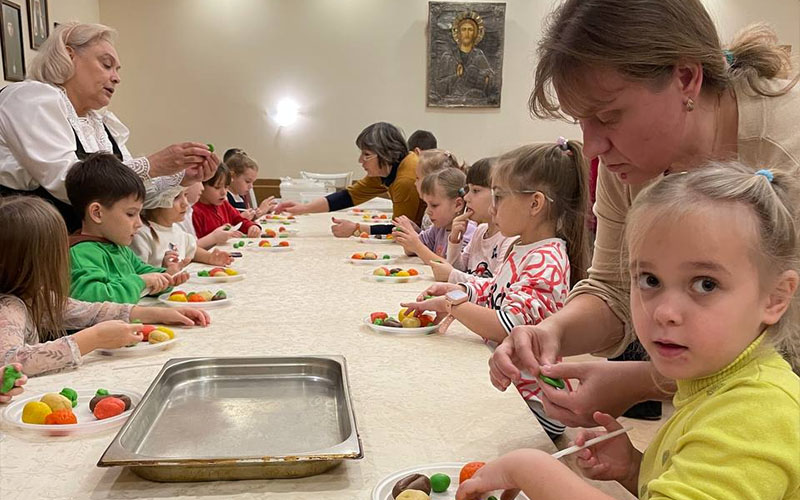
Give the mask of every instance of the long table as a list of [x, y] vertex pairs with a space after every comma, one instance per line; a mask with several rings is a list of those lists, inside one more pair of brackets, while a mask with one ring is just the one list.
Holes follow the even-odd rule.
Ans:
[[[375, 484], [388, 474], [414, 465], [489, 459], [523, 446], [552, 452], [556, 450], [516, 391], [498, 392], [489, 383], [487, 363], [490, 352], [479, 338], [455, 322], [446, 335], [399, 337], [374, 332], [362, 323], [369, 312], [381, 310], [396, 314], [401, 301], [411, 300], [432, 281], [430, 270], [414, 258], [402, 257], [399, 266], [416, 265], [428, 278], [408, 284], [383, 284], [364, 279], [369, 266], [354, 266], [344, 261], [353, 252], [371, 250], [401, 255], [403, 250], [397, 245], [366, 245], [352, 239], [335, 239], [329, 232], [330, 215], [302, 216], [294, 226], [300, 233], [290, 240], [293, 252], [244, 252], [233, 266], [247, 274], [245, 280], [221, 286], [233, 295], [232, 306], [210, 311], [213, 323], [209, 327], [177, 331], [183, 340], [164, 352], [141, 358], [109, 358], [90, 353], [79, 369], [29, 379], [25, 393], [58, 391], [65, 386], [80, 388], [113, 387], [133, 389], [143, 394], [163, 363], [172, 358], [199, 356], [276, 356], [340, 354], [346, 356], [352, 397], [365, 458], [349, 462], [321, 475], [301, 479], [192, 483], [151, 483], [122, 468], [99, 468], [95, 465], [116, 432], [65, 438], [39, 436], [11, 428], [5, 421], [0, 428], [0, 496], [3, 500], [72, 498], [99, 499], [158, 498], [209, 498], [368, 499]], [[615, 485], [606, 489], [618, 498], [632, 498]]]

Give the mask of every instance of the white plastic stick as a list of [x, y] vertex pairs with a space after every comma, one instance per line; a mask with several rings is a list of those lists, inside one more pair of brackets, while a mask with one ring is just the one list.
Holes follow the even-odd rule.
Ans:
[[586, 441], [583, 446], [574, 445], [551, 455], [557, 459], [558, 459], [589, 447], [628, 432], [633, 429], [631, 427], [626, 427]]

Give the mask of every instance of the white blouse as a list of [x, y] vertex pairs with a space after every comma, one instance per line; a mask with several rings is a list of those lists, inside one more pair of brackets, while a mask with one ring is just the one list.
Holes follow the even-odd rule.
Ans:
[[180, 183], [184, 173], [153, 179], [148, 176], [150, 165], [146, 157], [133, 158], [126, 146], [129, 136], [129, 129], [111, 112], [106, 109], [89, 111], [86, 116], [79, 117], [62, 87], [41, 82], [29, 80], [8, 85], [0, 94], [0, 185], [17, 190], [32, 191], [42, 186], [57, 198], [68, 203], [64, 182], [68, 170], [78, 159], [76, 155], [76, 134], [87, 153], [102, 151], [112, 153], [113, 148], [104, 128], [106, 126], [116, 142], [123, 156], [123, 162], [135, 172], [144, 182], [148, 192], [155, 192]]
[[131, 250], [144, 262], [157, 267], [161, 266], [165, 254], [170, 248], [170, 244], [174, 245], [180, 260], [188, 258], [193, 259], [197, 249], [197, 238], [183, 230], [180, 224], [173, 224], [170, 228], [153, 222], [149, 222], [150, 226], [143, 225], [135, 235], [131, 245]]

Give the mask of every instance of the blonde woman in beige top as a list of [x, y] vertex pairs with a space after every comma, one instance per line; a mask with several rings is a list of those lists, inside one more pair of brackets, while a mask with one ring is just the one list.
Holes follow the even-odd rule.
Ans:
[[632, 201], [643, 188], [663, 176], [700, 167], [709, 159], [736, 159], [753, 168], [796, 169], [800, 166], [800, 134], [796, 123], [800, 115], [800, 90], [788, 54], [779, 47], [774, 32], [763, 23], [742, 30], [727, 50], [722, 48], [714, 24], [699, 0], [566, 0], [553, 14], [541, 40], [530, 108], [537, 117], [576, 119], [583, 131], [584, 155], [601, 159], [594, 211], [599, 222], [589, 277], [576, 285], [565, 308], [537, 325], [516, 327], [490, 359], [490, 375], [495, 386], [503, 391], [524, 370], [553, 377], [579, 379], [581, 383], [574, 392], [558, 391], [543, 384], [543, 402], [548, 415], [572, 426], [596, 426], [591, 414], [598, 410], [617, 416], [638, 401], [670, 397], [670, 383], [660, 380], [648, 362], [596, 362], [555, 364], [560, 357], [588, 353], [611, 357], [619, 355], [635, 338], [629, 315], [629, 278], [620, 265], [623, 224]]

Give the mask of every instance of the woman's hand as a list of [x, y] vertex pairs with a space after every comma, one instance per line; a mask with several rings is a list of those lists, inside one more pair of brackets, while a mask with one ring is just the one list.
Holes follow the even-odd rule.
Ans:
[[541, 384], [542, 391], [539, 395], [547, 415], [571, 427], [595, 427], [594, 411], [599, 411], [617, 417], [636, 403], [646, 400], [649, 393], [647, 389], [654, 384], [650, 370], [651, 366], [648, 362], [620, 362], [598, 361], [595, 362], [572, 362], [541, 366], [541, 373], [555, 379], [570, 379], [579, 381], [573, 387], [572, 391], [559, 390], [546, 384]]
[[285, 212], [294, 215], [300, 215], [308, 212], [307, 204], [298, 203], [294, 201], [283, 201], [275, 206], [274, 211], [275, 213], [280, 214]]
[[[615, 480], [624, 485], [636, 484], [638, 477], [642, 455], [632, 444], [627, 434], [623, 434], [576, 452], [577, 464], [584, 476], [591, 479], [600, 480]], [[576, 445], [583, 446], [586, 441], [622, 428], [620, 424], [610, 415], [600, 412], [595, 412], [593, 416], [596, 423], [604, 427], [607, 432], [599, 432], [588, 430], [582, 430], [574, 441]]]
[[149, 173], [150, 177], [157, 177], [173, 175], [192, 168], [192, 172], [185, 173], [183, 185], [189, 185], [210, 178], [214, 173], [219, 162], [218, 157], [210, 152], [206, 144], [194, 142], [184, 142], [171, 145], [149, 156], [150, 169]]
[[159, 323], [173, 325], [198, 326], [206, 326], [210, 324], [210, 316], [203, 310], [186, 307], [178, 308], [169, 308], [138, 306], [134, 306], [130, 314], [130, 320], [138, 320], [144, 323]]
[[250, 238], [258, 238], [262, 234], [262, 230], [260, 226], [256, 225], [252, 225], [247, 231], [247, 237]]
[[558, 338], [547, 328], [541, 325], [521, 326], [514, 327], [509, 335], [496, 349], [489, 361], [491, 382], [496, 388], [503, 391], [513, 382], [520, 381], [521, 371], [527, 371], [534, 377], [539, 375], [541, 364], [554, 364], [559, 354], [560, 346]]
[[437, 260], [431, 260], [429, 264], [433, 272], [435, 280], [441, 282], [447, 282], [451, 273], [454, 268], [449, 262]]
[[448, 241], [453, 244], [460, 244], [468, 226], [470, 218], [474, 213], [471, 209], [467, 209], [464, 213], [454, 218], [451, 226], [451, 230]]
[[331, 230], [334, 235], [339, 238], [345, 238], [349, 237], [353, 235], [357, 227], [357, 223], [343, 219], [339, 219], [335, 217], [331, 217], [332, 224]]
[[[12, 398], [21, 394], [25, 391], [23, 387], [27, 381], [28, 377], [22, 373], [22, 376], [16, 380], [13, 387], [6, 393], [0, 393], [0, 403], [6, 403], [10, 402]], [[21, 373], [23, 369], [21, 363], [11, 363], [0, 368], [0, 375], [4, 374], [5, 368], [8, 366], [12, 366]]]

